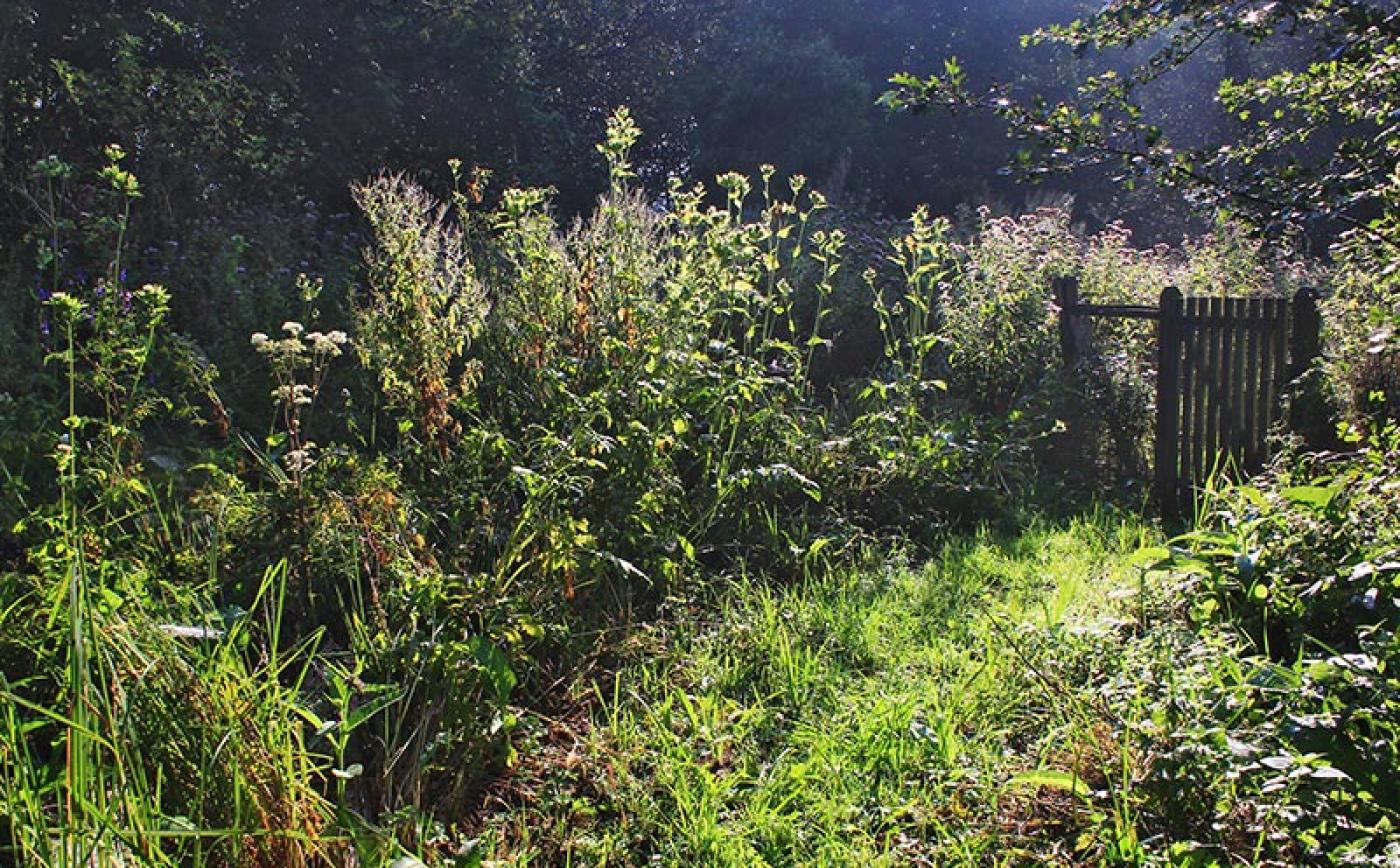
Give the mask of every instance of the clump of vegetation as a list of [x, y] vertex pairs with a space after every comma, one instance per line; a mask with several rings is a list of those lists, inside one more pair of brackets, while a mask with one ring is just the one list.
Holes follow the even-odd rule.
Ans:
[[[1400, 681], [1396, 681], [1400, 537], [1395, 498], [1397, 438], [1393, 424], [1352, 440], [1359, 448], [1351, 454], [1285, 456], [1259, 481], [1225, 487], [1208, 499], [1201, 525], [1178, 539], [1165, 566], [1176, 572], [1191, 602], [1190, 619], [1217, 631], [1241, 656], [1242, 665], [1232, 671], [1218, 669], [1180, 716], [1169, 713], [1164, 723], [1171, 749], [1163, 758], [1163, 771], [1175, 785], [1213, 793], [1198, 811], [1172, 801], [1174, 819], [1195, 824], [1190, 834], [1226, 850], [1231, 834], [1254, 839], [1257, 855], [1283, 860], [1347, 864], [1394, 857], [1395, 826], [1400, 820], [1400, 794], [1387, 771], [1400, 759]], [[1213, 749], [1224, 736], [1229, 750]]]
[[461, 431], [449, 409], [472, 385], [473, 370], [462, 363], [470, 339], [480, 332], [489, 306], [473, 267], [461, 225], [452, 221], [447, 207], [434, 201], [428, 192], [401, 176], [384, 176], [355, 189], [356, 201], [370, 224], [374, 240], [366, 262], [370, 288], [358, 312], [357, 332], [363, 366], [379, 373], [379, 387], [390, 409], [419, 429], [418, 440], [444, 451]]
[[[4, 462], [16, 490], [0, 644], [9, 710], [0, 737], [7, 847], [19, 857], [50, 863], [138, 858], [154, 864], [289, 864], [412, 856], [432, 862], [466, 846], [484, 793], [500, 775], [525, 768], [564, 673], [612, 659], [643, 623], [749, 595], [776, 618], [782, 581], [836, 593], [875, 547], [897, 545], [915, 556], [940, 550], [951, 531], [1013, 521], [1039, 493], [1063, 491], [1064, 445], [1129, 473], [1144, 438], [1151, 349], [1132, 329], [1100, 329], [1095, 356], [1073, 372], [1062, 369], [1051, 279], [1074, 276], [1092, 300], [1145, 303], [1160, 285], [1217, 275], [1221, 246], [1134, 251], [1120, 228], [1084, 236], [1054, 210], [960, 227], [920, 210], [879, 243], [859, 245], [804, 177], [722, 175], [716, 194], [675, 184], [659, 210], [634, 186], [635, 123], [618, 111], [601, 146], [612, 182], [592, 215], [561, 227], [545, 190], [509, 189], [488, 206], [481, 172], [459, 176], [445, 205], [404, 175], [383, 175], [356, 190], [370, 228], [360, 288], [327, 294], [324, 277], [297, 275], [280, 329], [253, 333], [244, 350], [271, 424], [260, 437], [240, 427], [216, 392], [215, 372], [168, 322], [170, 291], [125, 288], [122, 231], [141, 189], [113, 150], [104, 179], [117, 216], [84, 229], [88, 247], [114, 250], [88, 286], [45, 243], [37, 250], [55, 285], [80, 284], [46, 301], [47, 366], [3, 413], [32, 429], [7, 441]], [[1139, 759], [1127, 712], [1078, 694], [1061, 722], [1101, 764], [1050, 760], [964, 769], [970, 722], [927, 722], [912, 705], [887, 719], [933, 732], [926, 749], [897, 745], [877, 801], [902, 798], [905, 765], [941, 757], [969, 783], [929, 789], [917, 811], [925, 851], [969, 857], [1009, 838], [976, 830], [1030, 808], [1008, 793], [1006, 812], [935, 821], [941, 800], [967, 801], [975, 778], [1017, 791], [1071, 780], [1065, 824], [1093, 831], [1078, 852], [1134, 860], [1150, 827], [1185, 819], [1151, 793], [1150, 775], [1205, 773]], [[1226, 613], [1277, 657], [1325, 640], [1367, 655], [1375, 633], [1349, 635], [1351, 588], [1232, 585], [1208, 529], [1190, 538], [1210, 579], [1191, 585], [1193, 619]], [[734, 687], [787, 709], [749, 735], [759, 765], [769, 739], [794, 739], [793, 720], [850, 690], [843, 677], [824, 686], [811, 636], [757, 628], [743, 663], [772, 668]], [[1276, 567], [1293, 577], [1362, 549], [1363, 522], [1321, 522], [1294, 546], [1263, 537], [1301, 532], [1295, 515], [1228, 523], [1245, 548], [1317, 553], [1318, 563]], [[1060, 691], [1076, 658], [1061, 625], [1072, 590], [1060, 589], [1044, 636], [1009, 639], [1002, 652], [1036, 660], [1013, 689]], [[846, 809], [799, 800], [756, 826], [748, 854], [817, 847], [795, 832], [798, 816]], [[864, 298], [880, 343], [877, 357], [853, 371], [838, 366], [853, 298]], [[1253, 291], [1267, 291], [1254, 248], [1238, 244], [1229, 255]], [[889, 854], [902, 820], [862, 830], [863, 854]], [[1352, 470], [1351, 499], [1385, 483], [1374, 458]], [[1116, 632], [1084, 647], [1128, 663], [1137, 647]], [[1196, 705], [1177, 735], [1152, 734], [1140, 749], [1197, 737]], [[697, 826], [671, 855], [734, 853], [699, 843]], [[602, 725], [624, 739], [630, 713], [615, 701]], [[830, 646], [859, 670], [879, 649]], [[1170, 608], [1161, 641], [1190, 643]], [[974, 569], [976, 593], [1006, 593]], [[645, 789], [606, 798], [652, 802]], [[1109, 794], [1084, 798], [1080, 778]], [[1189, 682], [1198, 699], [1220, 687]]]
[[[119, 215], [91, 229], [116, 251], [83, 296], [56, 293], [47, 305], [48, 367], [23, 403], [6, 405], [9, 420], [43, 420], [5, 454], [29, 496], [17, 505], [5, 623], [6, 694], [15, 704], [3, 745], [9, 824], [26, 829], [13, 845], [38, 860], [120, 859], [128, 851], [154, 863], [332, 860], [342, 847], [428, 854], [494, 774], [517, 761], [518, 704], [547, 694], [552, 673], [606, 650], [590, 638], [739, 570], [797, 577], [871, 539], [995, 516], [1017, 492], [1015, 429], [988, 446], [936, 376], [941, 278], [954, 253], [939, 225], [920, 216], [897, 246], [904, 264], [879, 315], [887, 336], [885, 366], [850, 407], [819, 401], [810, 371], [831, 345], [826, 304], [844, 264], [844, 233], [823, 223], [824, 199], [800, 178], [722, 176], [717, 207], [702, 189], [672, 188], [672, 209], [658, 213], [630, 185], [635, 126], [619, 112], [603, 146], [614, 183], [591, 218], [560, 229], [543, 190], [507, 190], [494, 210], [463, 190], [445, 207], [403, 176], [384, 176], [358, 189], [372, 232], [350, 330], [327, 327], [344, 313], [321, 311], [325, 280], [303, 275], [294, 282], [299, 308], [272, 334], [253, 332], [247, 348], [272, 417], [266, 436], [254, 436], [231, 421], [189, 342], [168, 328], [166, 290], [124, 288], [122, 230], [139, 188], [114, 151], [106, 174]], [[39, 247], [57, 286], [69, 264]], [[212, 441], [192, 442], [187, 431], [203, 412]], [[38, 637], [26, 628], [46, 605], [58, 606]], [[882, 501], [896, 488], [906, 493], [898, 511]], [[799, 321], [798, 293], [818, 299]]]
[[[1133, 74], [1095, 76], [1061, 97], [1024, 99], [1012, 85], [977, 93], [957, 60], [933, 78], [899, 77], [885, 103], [990, 108], [1026, 145], [1011, 174], [1110, 165], [1129, 183], [1151, 178], [1223, 209], [1202, 237], [1148, 248], [1094, 205], [882, 216], [863, 208], [912, 195], [904, 152], [868, 166], [874, 136], [865, 95], [872, 73], [849, 42], [810, 33], [805, 17], [832, 17], [904, 52], [914, 4], [893, 0], [851, 13], [780, 4], [622, 3], [534, 16], [513, 2], [464, 15], [434, 2], [354, 18], [312, 2], [276, 41], [215, 11], [52, 10], [23, 0], [0, 15], [0, 169], [23, 206], [0, 217], [0, 405], [0, 862], [60, 865], [375, 865], [786, 863], [1392, 864], [1400, 799], [1389, 772], [1400, 760], [1397, 462], [1394, 15], [1367, 2], [1114, 4], [1031, 41], [1144, 50]], [[1088, 303], [1151, 306], [1168, 285], [1199, 295], [1274, 295], [1324, 283], [1325, 358], [1296, 383], [1270, 468], [1256, 480], [1213, 480], [1180, 536], [1136, 515], [1151, 429], [1156, 339], [1144, 322], [1101, 320], [1067, 367], [1055, 284], [1068, 281]], [[786, 124], [781, 146], [824, 176], [724, 173], [707, 187], [682, 176], [746, 145], [718, 123], [798, 103], [745, 75], [793, 66], [794, 82], [824, 82], [839, 93]], [[1227, 62], [1267, 58], [1267, 71], [1222, 80], [1210, 130], [1149, 122], [1165, 76], [1224, 33]], [[630, 110], [612, 112], [596, 157], [573, 142], [628, 80], [662, 133], [645, 142]], [[465, 123], [508, 181], [450, 159], [445, 183], [427, 171]], [[1335, 243], [1329, 263], [1284, 256], [1268, 239]], [[309, 109], [346, 98], [358, 105], [346, 131]], [[698, 58], [716, 44], [734, 61], [705, 79]], [[984, 13], [928, 8], [917, 20], [948, 24]], [[470, 107], [446, 127], [425, 101]], [[1270, 54], [1285, 26], [1308, 37]]]

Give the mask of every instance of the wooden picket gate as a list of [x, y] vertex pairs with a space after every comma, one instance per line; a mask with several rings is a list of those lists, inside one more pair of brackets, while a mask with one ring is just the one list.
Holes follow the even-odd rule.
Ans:
[[1248, 474], [1259, 470], [1268, 458], [1268, 432], [1278, 420], [1285, 387], [1311, 365], [1318, 355], [1320, 322], [1314, 291], [1304, 288], [1291, 298], [1184, 297], [1174, 287], [1162, 291], [1159, 307], [1120, 305], [1088, 305], [1079, 303], [1075, 283], [1064, 280], [1056, 287], [1061, 313], [1061, 335], [1067, 364], [1072, 365], [1088, 343], [1086, 321], [1088, 317], [1123, 317], [1156, 320], [1158, 327], [1158, 368], [1153, 476], [1155, 493], [1164, 516], [1179, 516], [1194, 503], [1195, 494], [1210, 475], [1219, 471]]

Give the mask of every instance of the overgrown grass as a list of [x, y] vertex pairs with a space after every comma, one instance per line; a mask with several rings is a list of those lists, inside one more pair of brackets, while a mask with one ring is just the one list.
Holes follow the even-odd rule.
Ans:
[[1123, 740], [1103, 693], [1106, 684], [1137, 677], [1130, 648], [1144, 628], [1144, 577], [1133, 556], [1155, 533], [1134, 519], [1099, 514], [1057, 526], [1038, 524], [1010, 538], [984, 533], [951, 543], [927, 565], [913, 566], [879, 555], [867, 569], [837, 571], [780, 588], [762, 581], [743, 581], [713, 611], [665, 620], [640, 640], [635, 662], [597, 686], [595, 728], [569, 770], [554, 766], [532, 802], [489, 822], [508, 864], [818, 865], [973, 864], [1118, 857], [1137, 845], [1134, 814], [1116, 790], [1140, 773], [1138, 758]]
[[1104, 511], [1059, 524], [1036, 522], [1014, 535], [981, 534], [954, 540], [922, 567], [880, 551], [865, 568], [837, 570], [788, 585], [745, 580], [706, 609], [678, 612], [643, 634], [628, 665], [593, 688], [591, 721], [576, 721], [568, 751], [517, 774], [524, 780], [484, 823], [484, 838], [504, 864], [818, 865], [1081, 864], [1172, 865], [1392, 865], [1400, 855], [1400, 799], [1393, 778], [1400, 699], [1396, 621], [1395, 429], [1389, 426], [1348, 456], [1286, 456], [1254, 486], [1232, 485], [1209, 493], [1199, 527], [1162, 547], [1155, 527]]

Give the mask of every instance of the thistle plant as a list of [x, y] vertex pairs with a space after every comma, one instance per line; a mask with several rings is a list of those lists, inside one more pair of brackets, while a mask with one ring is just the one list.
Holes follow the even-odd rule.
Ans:
[[462, 226], [455, 221], [449, 208], [402, 174], [384, 175], [353, 189], [355, 199], [371, 225], [374, 243], [366, 254], [369, 287], [357, 300], [358, 349], [361, 360], [376, 376], [390, 407], [407, 415], [400, 425], [405, 434], [415, 425], [422, 441], [444, 457], [462, 430], [451, 414], [451, 406], [471, 389], [477, 371], [464, 357], [471, 339], [480, 332], [490, 305], [470, 259]]

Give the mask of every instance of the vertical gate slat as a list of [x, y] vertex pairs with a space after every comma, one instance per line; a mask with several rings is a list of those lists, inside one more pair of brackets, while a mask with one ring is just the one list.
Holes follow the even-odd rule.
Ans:
[[1231, 395], [1231, 383], [1236, 374], [1231, 364], [1235, 353], [1235, 325], [1231, 318], [1231, 310], [1233, 306], [1228, 298], [1221, 298], [1221, 374], [1217, 380], [1219, 391], [1215, 397], [1215, 425], [1215, 470], [1219, 473], [1224, 473], [1228, 469], [1229, 455], [1229, 423], [1231, 416], [1231, 407], [1228, 400]]
[[1207, 301], [1208, 340], [1203, 395], [1205, 402], [1205, 434], [1202, 445], [1203, 470], [1207, 476], [1214, 471], [1219, 437], [1219, 389], [1221, 366], [1221, 336], [1220, 319], [1224, 306], [1218, 297], [1211, 297]]
[[1192, 435], [1193, 426], [1195, 422], [1196, 356], [1199, 334], [1199, 324], [1196, 318], [1196, 297], [1184, 299], [1182, 323], [1181, 409], [1180, 427], [1178, 501], [1182, 502], [1191, 496], [1196, 463], [1194, 450], [1195, 440]]
[[1242, 412], [1243, 440], [1241, 447], [1241, 461], [1245, 473], [1252, 474], [1257, 470], [1256, 460], [1258, 449], [1257, 422], [1258, 360], [1260, 337], [1258, 326], [1261, 299], [1251, 298], [1243, 304], [1247, 340], [1243, 372]]
[[1219, 399], [1219, 439], [1215, 445], [1215, 458], [1220, 473], [1231, 472], [1230, 464], [1235, 443], [1235, 404], [1233, 400], [1235, 396], [1235, 300], [1231, 298], [1221, 298], [1221, 371]]
[[1280, 410], [1280, 404], [1288, 379], [1287, 369], [1288, 365], [1288, 333], [1290, 306], [1286, 299], [1278, 299], [1272, 339], [1273, 349], [1273, 391], [1271, 405], [1271, 423], [1278, 421]]
[[1274, 343], [1273, 338], [1278, 300], [1274, 298], [1268, 298], [1263, 301], [1264, 308], [1260, 336], [1260, 412], [1259, 426], [1261, 433], [1261, 442], [1266, 442], [1267, 435], [1272, 423], [1272, 409], [1274, 397], [1273, 374]]
[[1244, 473], [1245, 457], [1248, 436], [1246, 425], [1246, 400], [1248, 333], [1248, 299], [1241, 298], [1236, 301], [1235, 376], [1232, 404], [1232, 429], [1234, 433], [1233, 454], [1239, 472]]
[[1227, 340], [1228, 331], [1226, 315], [1227, 302], [1222, 296], [1214, 300], [1215, 327], [1216, 331], [1216, 374], [1213, 380], [1211, 398], [1213, 433], [1209, 447], [1209, 460], [1211, 473], [1218, 475], [1220, 469], [1227, 419], [1224, 406], [1228, 379], [1228, 356], [1229, 344]]
[[1210, 362], [1211, 330], [1209, 324], [1209, 302], [1207, 298], [1198, 297], [1193, 300], [1198, 332], [1194, 363], [1195, 371], [1195, 384], [1192, 398], [1194, 405], [1192, 440], [1192, 467], [1191, 482], [1193, 489], [1203, 480], [1206, 462], [1206, 442], [1209, 380], [1211, 375]]
[[1187, 364], [1191, 371], [1191, 390], [1186, 399], [1191, 405], [1191, 427], [1185, 434], [1189, 442], [1186, 448], [1189, 462], [1187, 477], [1190, 485], [1194, 486], [1199, 470], [1199, 450], [1201, 418], [1201, 407], [1199, 397], [1201, 386], [1201, 357], [1205, 339], [1204, 327], [1201, 319], [1200, 298], [1193, 297], [1188, 300], [1188, 314], [1192, 320], [1192, 343], [1190, 349], [1190, 357]]
[[1259, 416], [1259, 383], [1263, 301], [1256, 297], [1248, 300], [1246, 308], [1246, 323], [1245, 334], [1248, 339], [1244, 377], [1243, 406], [1244, 415], [1243, 436], [1243, 462], [1246, 473], [1256, 472], [1261, 466]]
[[1214, 376], [1213, 348], [1215, 341], [1215, 331], [1211, 322], [1212, 307], [1210, 298], [1202, 298], [1200, 304], [1202, 319], [1202, 344], [1199, 361], [1197, 394], [1198, 412], [1199, 417], [1196, 448], [1198, 455], [1198, 465], [1194, 482], [1199, 485], [1207, 468], [1208, 441], [1210, 434], [1210, 398], [1211, 382]]
[[1291, 333], [1289, 343], [1290, 353], [1288, 377], [1291, 381], [1307, 372], [1320, 354], [1320, 321], [1316, 294], [1311, 288], [1305, 287], [1300, 289], [1293, 295], [1290, 321]]
[[1238, 298], [1233, 300], [1234, 316], [1234, 358], [1232, 364], [1233, 380], [1230, 399], [1231, 439], [1231, 454], [1237, 473], [1244, 473], [1247, 439], [1245, 394], [1247, 379], [1248, 319], [1248, 299]]

